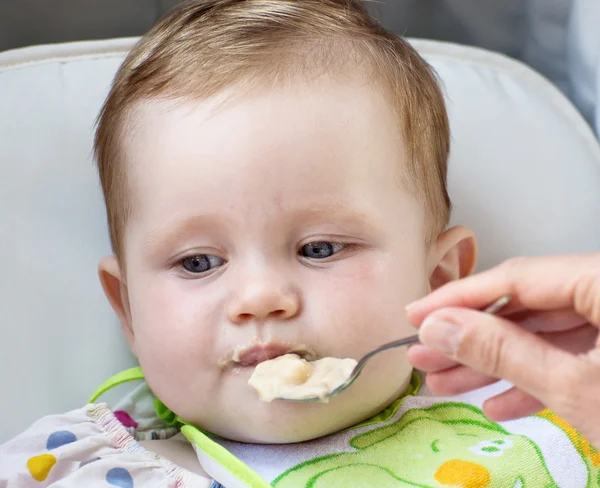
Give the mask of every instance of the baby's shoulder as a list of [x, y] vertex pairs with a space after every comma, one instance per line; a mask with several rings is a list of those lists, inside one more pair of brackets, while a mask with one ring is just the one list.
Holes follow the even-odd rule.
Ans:
[[59, 481], [62, 487], [82, 486], [111, 486], [128, 487], [139, 486], [184, 487], [209, 486], [205, 484], [198, 484], [188, 473], [169, 461], [142, 447], [106, 404], [91, 404], [64, 414], [47, 416], [37, 421], [22, 433], [0, 446], [0, 486], [17, 486], [25, 488], [49, 486]]

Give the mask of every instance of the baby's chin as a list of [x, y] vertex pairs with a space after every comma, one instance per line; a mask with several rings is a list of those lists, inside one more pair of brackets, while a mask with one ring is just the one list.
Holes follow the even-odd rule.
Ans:
[[361, 382], [357, 381], [350, 389], [333, 398], [327, 403], [306, 403], [275, 400], [270, 403], [261, 402], [256, 394], [250, 396], [237, 394], [238, 402], [233, 404], [228, 401], [211, 420], [207, 419], [199, 420], [198, 424], [204, 429], [226, 439], [248, 443], [271, 444], [282, 444], [302, 442], [329, 435], [357, 424], [379, 413], [402, 395], [410, 381], [410, 373], [403, 382], [396, 382], [396, 389], [388, 383], [376, 389], [367, 381]]
[[325, 436], [341, 430], [354, 424], [361, 420], [360, 412], [365, 407], [352, 402], [353, 407], [349, 407], [348, 402], [340, 400], [333, 400], [328, 404], [293, 403], [276, 400], [271, 403], [258, 405], [253, 412], [253, 422], [241, 424], [232, 422], [222, 428], [214, 428], [222, 431], [220, 433], [213, 431], [222, 437], [239, 442], [269, 444], [284, 444], [301, 442]]

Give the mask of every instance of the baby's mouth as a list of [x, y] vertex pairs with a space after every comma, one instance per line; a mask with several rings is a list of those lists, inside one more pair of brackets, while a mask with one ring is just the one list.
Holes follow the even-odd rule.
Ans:
[[219, 365], [225, 367], [232, 367], [237, 366], [248, 367], [255, 366], [260, 363], [287, 354], [295, 354], [309, 361], [317, 358], [316, 352], [307, 345], [299, 343], [291, 343], [280, 341], [270, 341], [265, 343], [255, 342], [245, 345], [237, 346], [232, 353], [219, 361]]

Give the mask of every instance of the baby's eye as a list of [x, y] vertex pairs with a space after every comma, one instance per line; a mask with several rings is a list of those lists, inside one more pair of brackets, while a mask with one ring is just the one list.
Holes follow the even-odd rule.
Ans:
[[181, 260], [181, 265], [188, 273], [199, 274], [204, 273], [216, 267], [222, 266], [226, 260], [214, 255], [199, 254], [186, 257]]
[[333, 242], [323, 241], [318, 241], [305, 244], [300, 250], [300, 254], [304, 257], [315, 259], [324, 259], [331, 256], [345, 248], [347, 244]]

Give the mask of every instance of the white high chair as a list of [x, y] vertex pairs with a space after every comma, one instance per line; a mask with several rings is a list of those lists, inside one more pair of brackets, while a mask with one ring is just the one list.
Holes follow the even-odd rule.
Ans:
[[[134, 364], [122, 338], [119, 326], [102, 293], [96, 274], [97, 260], [110, 251], [103, 204], [91, 153], [94, 121], [114, 73], [135, 40], [124, 39], [33, 47], [0, 54], [0, 343], [0, 443], [43, 415], [65, 411], [83, 405], [93, 390], [107, 377]], [[522, 64], [488, 51], [429, 41], [414, 41], [414, 45], [438, 71], [447, 95], [453, 138], [449, 183], [454, 206], [452, 222], [470, 225], [479, 237], [480, 269], [487, 268], [511, 256], [599, 250], [600, 246], [600, 147], [593, 133], [576, 110], [554, 86]]]

